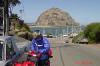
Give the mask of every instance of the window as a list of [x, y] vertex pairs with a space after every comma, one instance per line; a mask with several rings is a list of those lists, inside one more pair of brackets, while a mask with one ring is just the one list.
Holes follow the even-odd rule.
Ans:
[[15, 54], [14, 49], [12, 43], [12, 41], [8, 41], [10, 42], [7, 42], [6, 49], [6, 59], [11, 59], [14, 54]]

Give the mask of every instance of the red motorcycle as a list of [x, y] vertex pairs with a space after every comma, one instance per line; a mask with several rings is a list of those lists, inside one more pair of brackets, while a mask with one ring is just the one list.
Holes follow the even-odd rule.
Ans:
[[40, 57], [40, 54], [35, 54], [35, 52], [34, 51], [30, 51], [27, 56], [27, 60], [26, 60], [19, 62], [14, 63], [12, 66], [38, 66], [38, 62]]
[[[39, 54], [35, 54], [34, 51], [30, 51], [32, 52], [29, 52], [27, 60], [33, 62], [34, 62], [34, 66], [38, 66], [38, 62], [41, 60], [39, 60], [41, 55]], [[49, 58], [50, 58], [54, 57], [52, 55], [51, 48], [48, 53], [49, 59], [48, 57], [48, 61], [47, 59], [48, 64], [43, 63], [42, 66], [50, 66], [50, 62]]]
[[[39, 66], [38, 63], [40, 60], [39, 60], [41, 55], [39, 53], [37, 54], [36, 55], [34, 51], [30, 51], [28, 54], [27, 59], [28, 60], [23, 62], [21, 63], [22, 62], [15, 63], [11, 66]], [[41, 66], [50, 66], [50, 60], [48, 58], [48, 64], [44, 64]], [[51, 54], [52, 54], [51, 50], [49, 50], [48, 54], [49, 58], [52, 58]]]
[[39, 52], [38, 55], [37, 53], [36, 55], [34, 51], [30, 51], [28, 55], [27, 60], [33, 62], [34, 64], [34, 66], [38, 66], [38, 63], [40, 56]]

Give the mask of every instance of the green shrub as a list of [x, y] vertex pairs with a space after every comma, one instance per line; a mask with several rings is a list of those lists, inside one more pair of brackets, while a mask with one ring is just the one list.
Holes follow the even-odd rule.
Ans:
[[16, 29], [21, 30], [21, 27], [15, 26]]
[[83, 32], [79, 34], [72, 39], [72, 43], [75, 43], [78, 38], [80, 37], [84, 37], [84, 32]]
[[90, 43], [100, 43], [100, 23], [92, 23], [88, 25], [87, 25], [84, 31], [84, 35], [87, 37]]
[[27, 24], [23, 24], [23, 26], [26, 32], [27, 31], [28, 31], [32, 33], [32, 32], [28, 26]]

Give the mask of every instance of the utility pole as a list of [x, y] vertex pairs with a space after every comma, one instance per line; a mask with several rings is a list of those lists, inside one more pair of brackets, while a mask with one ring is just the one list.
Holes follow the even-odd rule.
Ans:
[[4, 14], [4, 6], [3, 9], [3, 37], [5, 35], [4, 31], [5, 32], [4, 28], [5, 30], [4, 23], [5, 25], [4, 21], [5, 23]]
[[73, 33], [73, 21], [72, 23], [72, 35]]
[[0, 34], [3, 35], [4, 35], [4, 25], [3, 27], [4, 23], [4, 0], [0, 0]]
[[67, 36], [68, 34], [68, 25], [67, 27]]
[[57, 30], [56, 28], [56, 32], [55, 36], [59, 36], [57, 34]]
[[[4, 7], [0, 6], [0, 34], [3, 35], [4, 35], [3, 30], [4, 26], [3, 28], [4, 20], [4, 16], [3, 18], [4, 14]], [[1, 4], [1, 3], [0, 2], [0, 4]]]
[[4, 35], [6, 35], [7, 37], [9, 30], [9, 11], [8, 7], [9, 5], [8, 0], [4, 0], [4, 26], [3, 24], [4, 28]]
[[80, 34], [82, 32], [81, 25], [80, 26]]
[[65, 30], [63, 28], [63, 37], [64, 35]]
[[0, 16], [0, 26], [2, 26], [2, 32], [3, 36], [8, 35], [9, 28], [8, 30], [9, 26], [9, 17], [8, 19], [9, 15], [8, 12], [9, 14], [8, 10], [9, 11], [8, 7], [9, 5], [8, 0], [0, 0], [0, 13], [1, 11]]
[[45, 26], [43, 29], [43, 35], [45, 35]]
[[74, 33], [74, 26], [72, 21], [72, 37]]

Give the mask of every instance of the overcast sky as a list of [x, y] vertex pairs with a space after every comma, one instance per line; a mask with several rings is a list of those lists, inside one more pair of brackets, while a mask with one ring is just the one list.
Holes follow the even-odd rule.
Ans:
[[[20, 0], [22, 4], [21, 5], [17, 5], [14, 9], [13, 12], [18, 14], [23, 20], [24, 18], [25, 23], [32, 23], [36, 22], [37, 19], [40, 15], [42, 13], [46, 10], [53, 7], [59, 8], [63, 10], [64, 11], [68, 12], [76, 22], [78, 22], [82, 25], [86, 25], [92, 22], [100, 22], [100, 0]], [[21, 14], [19, 10], [20, 10], [22, 9], [25, 11], [22, 13]]]

